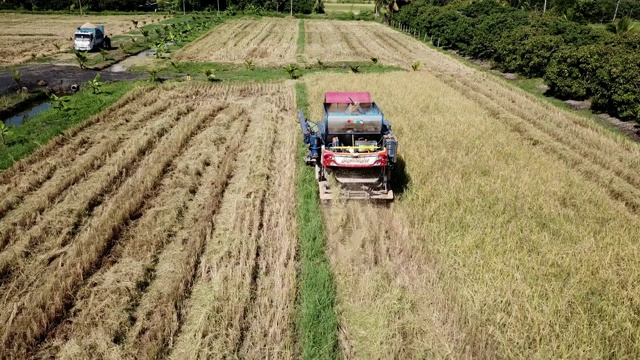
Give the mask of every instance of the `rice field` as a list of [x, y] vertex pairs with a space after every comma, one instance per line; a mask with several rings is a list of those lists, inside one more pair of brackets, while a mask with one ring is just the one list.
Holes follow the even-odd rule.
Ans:
[[351, 12], [355, 14], [358, 14], [363, 11], [371, 11], [371, 12], [375, 11], [375, 4], [358, 4], [338, 3], [334, 3], [324, 2], [324, 9], [326, 13], [338, 13]]
[[324, 91], [370, 91], [394, 127], [410, 182], [406, 191], [388, 208], [368, 204], [338, 201], [325, 208], [328, 253], [335, 275], [341, 349], [346, 358], [518, 358], [537, 359], [560, 358], [636, 358], [639, 353], [640, 328], [635, 305], [640, 299], [640, 265], [637, 241], [640, 236], [640, 146], [589, 121], [547, 104], [484, 73], [467, 68], [462, 73], [454, 60], [428, 49], [425, 71], [400, 74], [324, 74], [306, 78], [313, 118], [319, 118]]
[[[109, 358], [206, 357], [213, 353], [245, 358], [267, 353], [279, 358], [295, 358], [296, 352], [291, 328], [295, 295], [295, 209], [287, 205], [294, 195], [295, 130], [289, 119], [294, 116], [293, 88], [281, 84], [220, 86], [190, 83], [138, 88], [111, 107], [0, 175], [0, 186], [5, 195], [0, 208], [1, 259], [0, 300], [3, 309], [0, 354], [1, 358], [19, 358], [26, 355], [41, 358]], [[284, 165], [274, 169], [275, 153]]]
[[175, 59], [183, 61], [243, 63], [249, 61], [256, 65], [283, 64], [296, 62], [298, 31], [298, 19], [262, 18], [258, 20], [246, 19], [230, 20], [217, 27], [196, 41], [189, 44], [176, 54]]
[[335, 61], [363, 61], [370, 62], [372, 58], [377, 58], [382, 64], [394, 65], [410, 69], [410, 65], [421, 58], [426, 56], [428, 49], [415, 40], [384, 25], [372, 22], [356, 21], [322, 20], [304, 20], [306, 44], [305, 42], [304, 55], [308, 62], [314, 62], [319, 59], [324, 62]]
[[[0, 358], [187, 358], [330, 358], [363, 359], [640, 358], [640, 270], [640, 145], [591, 121], [550, 105], [496, 77], [471, 68], [399, 32], [375, 23], [264, 18], [229, 20], [178, 52], [181, 61], [253, 63], [266, 67], [296, 61], [299, 25], [305, 30], [304, 61], [378, 61], [408, 69], [419, 60], [419, 71], [361, 74], [305, 73], [294, 89], [293, 82], [216, 84], [200, 81], [140, 85], [110, 107], [67, 132], [0, 175], [0, 289]], [[323, 94], [328, 91], [369, 91], [393, 126], [407, 183], [390, 205], [338, 199], [322, 207], [295, 182], [302, 180], [296, 105], [309, 101], [309, 119], [321, 119]], [[328, 330], [337, 348], [311, 348], [308, 329]], [[309, 304], [308, 291], [315, 287], [334, 298]], [[305, 277], [312, 270], [326, 271], [308, 281], [323, 280], [305, 285]], [[305, 249], [305, 235], [315, 242]]]
[[151, 20], [162, 21], [161, 15], [145, 15], [141, 14], [131, 15], [90, 16], [58, 15], [42, 15], [1, 13], [0, 18], [0, 66], [6, 66], [13, 65], [37, 58], [65, 51], [73, 47], [73, 38], [76, 28], [88, 22], [98, 25], [105, 25], [105, 31], [108, 36], [112, 36], [128, 32], [134, 27], [132, 20], [138, 21], [141, 27], [145, 21], [151, 24]]

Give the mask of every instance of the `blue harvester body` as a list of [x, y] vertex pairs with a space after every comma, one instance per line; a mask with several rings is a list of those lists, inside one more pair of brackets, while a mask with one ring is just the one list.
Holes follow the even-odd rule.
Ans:
[[[375, 102], [371, 101], [371, 95], [367, 92], [329, 92], [325, 94], [323, 119], [317, 122], [306, 119], [302, 111], [299, 112], [299, 120], [303, 135], [303, 140], [309, 149], [304, 162], [316, 168], [316, 178], [319, 182], [320, 198], [324, 200], [333, 199], [338, 192], [345, 198], [393, 200], [393, 192], [390, 187], [391, 175], [397, 160], [397, 141], [391, 130], [391, 125]], [[332, 191], [328, 176], [333, 176], [337, 182], [340, 191]]]

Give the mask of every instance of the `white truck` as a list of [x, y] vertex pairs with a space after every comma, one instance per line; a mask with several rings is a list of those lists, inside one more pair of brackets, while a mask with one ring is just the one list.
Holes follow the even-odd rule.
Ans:
[[98, 48], [110, 49], [111, 45], [109, 37], [105, 36], [104, 29], [104, 25], [94, 25], [90, 23], [85, 23], [85, 24], [77, 28], [74, 37], [74, 48], [79, 51], [91, 51]]

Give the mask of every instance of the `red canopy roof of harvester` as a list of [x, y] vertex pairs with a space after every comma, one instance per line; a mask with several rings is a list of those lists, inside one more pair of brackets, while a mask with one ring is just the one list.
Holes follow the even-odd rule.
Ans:
[[351, 103], [352, 101], [358, 103], [371, 103], [371, 96], [369, 92], [325, 92], [325, 103]]

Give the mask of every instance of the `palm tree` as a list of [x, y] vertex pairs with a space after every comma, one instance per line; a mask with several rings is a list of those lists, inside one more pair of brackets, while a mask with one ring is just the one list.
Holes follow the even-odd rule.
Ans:
[[628, 17], [623, 17], [616, 22], [608, 24], [606, 29], [616, 34], [620, 34], [628, 32], [632, 30], [635, 26], [632, 20]]
[[615, 22], [617, 15], [617, 14], [619, 7], [621, 1], [619, 0], [618, 0], [616, 4], [616, 6], [614, 14], [612, 21], [613, 22]]
[[390, 17], [392, 18], [394, 12], [399, 10], [396, 0], [375, 0], [375, 4], [376, 12], [380, 9], [385, 8], [388, 12]]

